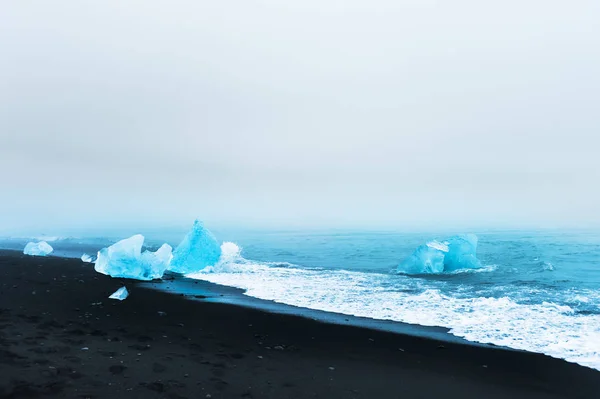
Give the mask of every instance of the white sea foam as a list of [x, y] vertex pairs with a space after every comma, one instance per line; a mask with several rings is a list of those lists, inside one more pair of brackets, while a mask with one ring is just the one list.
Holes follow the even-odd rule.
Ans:
[[542, 268], [546, 271], [554, 271], [555, 269], [552, 263], [548, 262], [544, 262]]
[[548, 302], [533, 304], [518, 303], [506, 297], [469, 297], [457, 292], [455, 296], [444, 294], [438, 289], [433, 288], [430, 282], [405, 276], [358, 272], [304, 269], [287, 265], [283, 267], [245, 260], [239, 256], [239, 248], [234, 244], [228, 243], [218, 264], [200, 273], [193, 273], [190, 277], [246, 290], [246, 295], [258, 298], [301, 307], [376, 319], [391, 320], [427, 326], [440, 326], [450, 328], [452, 334], [474, 342], [489, 343], [527, 351], [538, 352], [600, 370], [600, 314], [577, 314], [572, 308]]
[[460, 269], [450, 272], [450, 274], [460, 274], [479, 273], [483, 273], [492, 272], [498, 269], [498, 265], [488, 265], [483, 267], [475, 269]]

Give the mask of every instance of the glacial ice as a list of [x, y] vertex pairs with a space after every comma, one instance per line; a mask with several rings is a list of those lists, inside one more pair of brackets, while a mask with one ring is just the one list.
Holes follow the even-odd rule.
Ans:
[[51, 253], [53, 249], [48, 243], [44, 241], [38, 242], [31, 242], [27, 243], [25, 247], [23, 252], [25, 255], [40, 256], [46, 256]]
[[409, 274], [423, 274], [451, 272], [461, 269], [474, 269], [481, 268], [482, 264], [476, 256], [476, 252], [478, 241], [478, 237], [472, 234], [454, 236], [444, 241], [432, 241], [420, 246], [407, 258], [398, 267], [398, 272]]
[[129, 294], [127, 289], [126, 287], [122, 287], [109, 296], [109, 299], [114, 299], [122, 301], [123, 300], [127, 298]]
[[81, 260], [86, 263], [92, 263], [93, 261], [92, 257], [89, 255], [84, 253], [81, 257]]
[[146, 251], [142, 252], [142, 248], [144, 241], [144, 236], [138, 234], [126, 239], [120, 241], [107, 248], [104, 248], [98, 252], [95, 268], [97, 272], [115, 277], [128, 278], [140, 280], [151, 280], [161, 278], [167, 269], [172, 258], [172, 248], [167, 244], [163, 244], [156, 252]]
[[221, 248], [216, 239], [210, 231], [204, 227], [200, 221], [196, 219], [192, 228], [173, 252], [173, 257], [168, 270], [183, 274], [197, 272], [209, 266], [215, 265], [218, 262], [221, 255]]

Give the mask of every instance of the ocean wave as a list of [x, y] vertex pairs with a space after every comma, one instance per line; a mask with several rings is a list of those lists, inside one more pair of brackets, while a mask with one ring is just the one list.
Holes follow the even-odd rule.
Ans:
[[449, 273], [450, 274], [464, 274], [483, 273], [487, 273], [496, 271], [498, 269], [498, 265], [489, 265], [476, 269], [459, 269]]
[[[274, 263], [269, 264], [247, 260], [232, 246], [228, 255], [218, 264], [188, 277], [243, 289], [248, 296], [295, 306], [374, 319], [389, 320], [427, 326], [437, 326], [449, 328], [452, 334], [474, 342], [486, 343], [545, 354], [600, 370], [600, 315], [595, 313], [582, 313], [573, 307], [552, 302], [524, 303], [507, 296], [468, 296], [468, 290], [453, 295], [431, 285], [438, 282], [400, 275], [333, 270], [313, 270]], [[495, 265], [490, 265], [488, 270], [470, 270], [469, 272], [487, 272], [495, 270]]]

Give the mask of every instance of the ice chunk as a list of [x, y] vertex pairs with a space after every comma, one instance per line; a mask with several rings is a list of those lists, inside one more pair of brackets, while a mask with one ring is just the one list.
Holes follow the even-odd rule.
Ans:
[[403, 261], [401, 265], [399, 266], [398, 271], [409, 274], [440, 273], [444, 271], [444, 261], [445, 255], [448, 251], [444, 251], [443, 243], [433, 241], [418, 247], [413, 253], [413, 254]]
[[40, 256], [46, 256], [51, 253], [53, 249], [48, 243], [44, 241], [36, 242], [29, 242], [25, 247], [23, 252], [25, 255]]
[[476, 235], [470, 234], [457, 236], [448, 239], [448, 251], [445, 256], [444, 265], [444, 271], [449, 272], [461, 269], [472, 269], [481, 268], [482, 264], [476, 256], [476, 252], [478, 243], [478, 239]]
[[123, 300], [127, 298], [129, 294], [127, 289], [125, 288], [127, 287], [121, 287], [111, 295], [110, 294], [109, 299], [114, 299], [122, 301]]
[[478, 241], [478, 237], [472, 234], [464, 235], [454, 236], [443, 242], [437, 241], [432, 241], [420, 246], [406, 259], [398, 266], [398, 271], [407, 274], [423, 274], [449, 272], [455, 271], [461, 269], [474, 269], [482, 267], [481, 263], [476, 256], [476, 252]]
[[146, 251], [142, 252], [142, 248], [144, 241], [144, 236], [140, 235], [135, 235], [127, 239], [122, 240], [110, 246], [99, 251], [97, 257], [95, 264], [95, 270], [100, 273], [116, 277], [128, 278], [142, 280], [149, 280], [161, 278], [167, 269], [172, 258], [172, 248], [167, 244], [163, 244], [156, 252]]
[[191, 230], [173, 252], [173, 258], [170, 264], [169, 270], [179, 273], [185, 274], [199, 271], [218, 262], [221, 255], [221, 247], [211, 232], [205, 228], [199, 220], [196, 220]]
[[81, 260], [86, 263], [92, 263], [93, 261], [92, 257], [89, 255], [84, 253], [81, 257]]

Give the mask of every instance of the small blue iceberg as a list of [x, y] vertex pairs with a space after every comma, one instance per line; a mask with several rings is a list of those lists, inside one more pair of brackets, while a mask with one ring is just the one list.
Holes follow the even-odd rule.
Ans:
[[444, 241], [440, 241], [434, 240], [420, 246], [407, 258], [400, 264], [397, 270], [398, 272], [408, 274], [432, 274], [450, 272], [462, 269], [477, 269], [483, 267], [476, 255], [478, 240], [477, 236], [472, 234], [464, 235], [454, 236]]
[[29, 242], [25, 247], [23, 252], [25, 255], [38, 256], [46, 256], [52, 252], [53, 252], [53, 248], [48, 243], [44, 241], [38, 242]]
[[172, 257], [172, 249], [167, 243], [160, 247], [156, 252], [146, 251], [142, 252], [142, 248], [144, 243], [144, 236], [138, 234], [126, 239], [120, 241], [107, 248], [104, 248], [98, 252], [95, 268], [97, 272], [115, 277], [143, 280], [161, 279], [168, 267]]
[[219, 261], [222, 252], [221, 247], [212, 233], [207, 229], [203, 225], [199, 220], [196, 220], [191, 229], [173, 252], [173, 258], [169, 267], [170, 271], [183, 274], [197, 272], [209, 266], [213, 266]]

